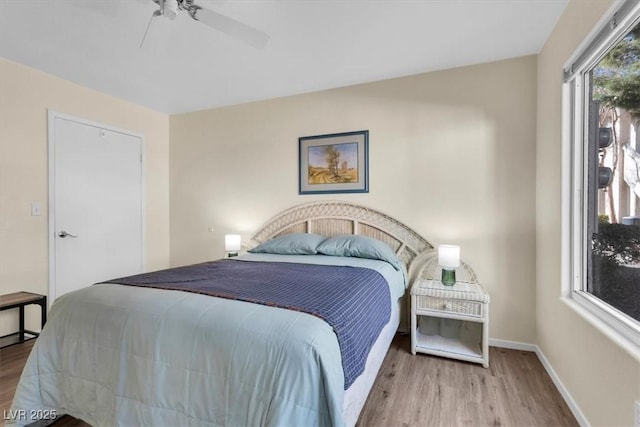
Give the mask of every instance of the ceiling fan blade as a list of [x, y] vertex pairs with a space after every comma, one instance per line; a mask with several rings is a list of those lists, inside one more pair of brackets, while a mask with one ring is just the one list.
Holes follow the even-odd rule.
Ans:
[[265, 33], [241, 22], [210, 10], [202, 8], [199, 8], [191, 14], [192, 18], [206, 25], [224, 33], [232, 37], [236, 38], [257, 49], [263, 49], [267, 43], [270, 37]]

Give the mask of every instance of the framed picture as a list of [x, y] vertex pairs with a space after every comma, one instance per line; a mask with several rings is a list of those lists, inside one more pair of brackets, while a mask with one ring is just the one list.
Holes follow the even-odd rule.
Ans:
[[369, 189], [368, 182], [368, 130], [303, 137], [299, 137], [299, 194], [363, 193], [367, 193]]

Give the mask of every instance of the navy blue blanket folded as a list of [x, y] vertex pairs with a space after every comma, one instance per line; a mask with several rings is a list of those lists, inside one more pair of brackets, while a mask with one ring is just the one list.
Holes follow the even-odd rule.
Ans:
[[359, 267], [318, 265], [274, 262], [256, 262], [232, 260], [220, 260], [121, 278], [103, 282], [118, 284], [184, 291], [284, 308], [308, 313], [319, 317], [331, 325], [336, 334], [341, 351], [346, 390], [363, 371], [371, 347], [390, 318], [391, 306], [389, 287], [384, 277], [376, 271]]

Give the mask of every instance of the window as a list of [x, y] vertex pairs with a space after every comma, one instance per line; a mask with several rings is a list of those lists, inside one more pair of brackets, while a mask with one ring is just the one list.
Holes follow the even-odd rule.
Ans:
[[565, 127], [564, 138], [567, 155], [563, 164], [568, 185], [564, 194], [569, 200], [565, 214], [569, 232], [565, 234], [569, 266], [567, 296], [629, 341], [640, 350], [640, 2], [636, 0], [623, 1], [614, 15], [572, 58], [564, 72], [564, 106]]

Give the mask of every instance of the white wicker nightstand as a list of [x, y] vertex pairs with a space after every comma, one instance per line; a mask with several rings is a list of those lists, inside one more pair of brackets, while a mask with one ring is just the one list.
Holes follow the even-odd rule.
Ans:
[[488, 337], [489, 317], [489, 296], [479, 284], [467, 282], [458, 282], [453, 286], [445, 286], [438, 280], [417, 279], [411, 289], [411, 338], [412, 354], [418, 352], [468, 361], [482, 364], [485, 368], [489, 366]]

